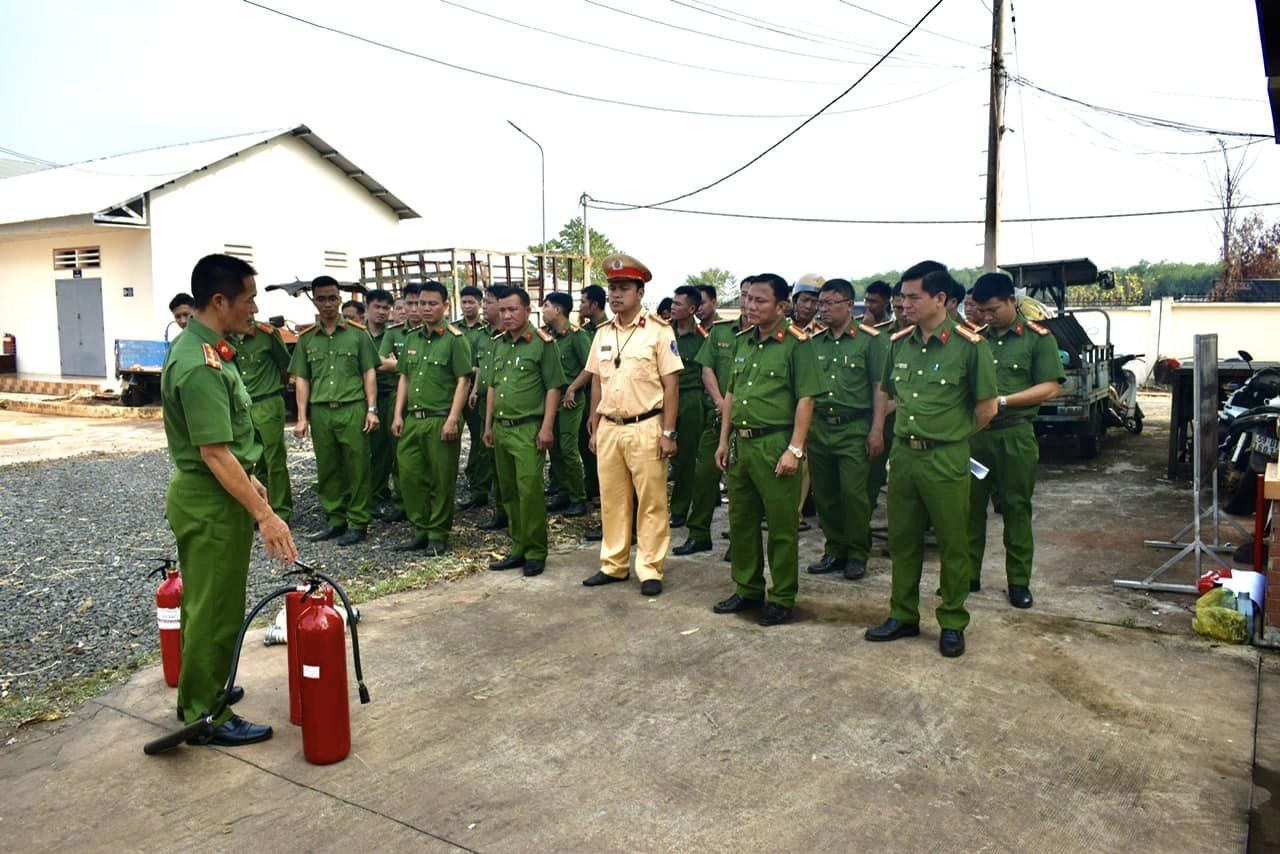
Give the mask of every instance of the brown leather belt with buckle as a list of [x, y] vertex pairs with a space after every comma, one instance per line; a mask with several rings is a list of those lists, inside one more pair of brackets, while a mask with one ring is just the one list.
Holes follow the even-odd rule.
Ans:
[[661, 414], [662, 410], [658, 408], [637, 416], [627, 417], [621, 418], [607, 415], [601, 416], [613, 424], [624, 425], [636, 423], [647, 420]]
[[842, 412], [837, 412], [833, 411], [817, 415], [818, 420], [825, 424], [836, 426], [850, 423], [867, 418], [871, 416], [871, 410], [847, 410]]
[[431, 410], [417, 409], [409, 411], [409, 417], [417, 419], [423, 419], [441, 417], [447, 417], [449, 414], [449, 410]]
[[753, 439], [792, 429], [793, 425], [773, 425], [764, 427], [752, 428], [733, 428], [733, 432], [740, 438], [747, 439]]
[[921, 451], [926, 451], [953, 444], [956, 442], [925, 439], [909, 436], [903, 440], [912, 450]]
[[495, 423], [506, 428], [511, 428], [541, 420], [543, 416], [539, 415], [533, 415], [517, 419], [509, 419], [495, 418]]

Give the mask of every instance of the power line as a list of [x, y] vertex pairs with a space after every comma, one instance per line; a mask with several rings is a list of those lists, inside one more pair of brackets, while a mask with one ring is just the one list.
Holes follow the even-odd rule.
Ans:
[[[937, 31], [922, 28], [921, 32], [945, 39], [989, 53], [991, 46], [974, 43]], [[907, 22], [869, 8], [844, 0], [837, 0], [845, 5], [876, 17], [901, 25], [906, 26]]]
[[[940, 6], [943, 0], [937, 0], [914, 25], [913, 25], [874, 63], [868, 68], [846, 89], [782, 137], [745, 163], [719, 178], [703, 186], [654, 204], [664, 205], [693, 196], [712, 188], [739, 174], [758, 162], [828, 110], [832, 106], [847, 95], [893, 54], [896, 49]], [[651, 207], [655, 205], [639, 205], [638, 207]]]
[[[967, 225], [982, 225], [986, 220], [972, 219], [856, 219], [845, 218], [755, 214], [670, 207], [663, 205], [640, 205], [596, 199], [587, 195], [587, 206], [595, 210], [613, 212], [641, 209], [683, 214], [766, 221], [797, 222], [828, 224], [912, 226]], [[1079, 215], [1003, 218], [1004, 223], [1037, 223], [1106, 220], [1219, 212], [1222, 206]], [[1233, 209], [1280, 206], [1280, 201], [1233, 205]]]

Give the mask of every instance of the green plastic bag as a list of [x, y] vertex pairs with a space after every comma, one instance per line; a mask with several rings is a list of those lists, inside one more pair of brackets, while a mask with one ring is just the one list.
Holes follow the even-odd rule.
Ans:
[[1234, 594], [1223, 588], [1217, 587], [1204, 594], [1196, 601], [1196, 614], [1192, 625], [1194, 630], [1203, 637], [1231, 644], [1245, 644], [1248, 639], [1248, 629], [1246, 617], [1234, 608]]

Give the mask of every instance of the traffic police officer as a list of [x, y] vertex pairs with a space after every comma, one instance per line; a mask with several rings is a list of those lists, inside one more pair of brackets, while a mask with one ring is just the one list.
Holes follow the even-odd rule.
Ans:
[[823, 321], [810, 341], [821, 371], [829, 380], [831, 392], [815, 400], [809, 448], [810, 468], [818, 520], [827, 541], [821, 561], [808, 567], [809, 574], [841, 573], [852, 581], [865, 575], [871, 542], [871, 510], [868, 493], [869, 460], [882, 456], [885, 400], [878, 394], [884, 368], [888, 337], [872, 326], [853, 321], [854, 290], [846, 279], [830, 279], [823, 285], [817, 302]]
[[1008, 596], [1013, 607], [1028, 608], [1034, 603], [1029, 586], [1033, 564], [1032, 497], [1036, 479], [1039, 449], [1033, 423], [1040, 404], [1056, 396], [1065, 377], [1055, 338], [1047, 328], [1026, 318], [1018, 309], [1012, 279], [1004, 273], [987, 273], [978, 279], [971, 294], [985, 325], [984, 333], [994, 352], [999, 410], [986, 429], [971, 438], [971, 455], [991, 470], [987, 478], [971, 483], [969, 530], [971, 566], [971, 590], [979, 589], [986, 538], [987, 503], [993, 500], [1003, 518]]
[[555, 425], [561, 390], [567, 383], [553, 336], [530, 323], [530, 298], [525, 290], [512, 287], [496, 291], [502, 333], [493, 342], [491, 386], [487, 390], [485, 444], [493, 448], [501, 495], [505, 504], [513, 545], [505, 559], [489, 564], [492, 571], [523, 567], [524, 576], [536, 576], [544, 570], [548, 547], [547, 513], [544, 494], [543, 473], [546, 452], [555, 442]]
[[287, 523], [291, 517], [293, 503], [284, 434], [286, 415], [283, 392], [290, 356], [284, 344], [280, 330], [268, 323], [257, 322], [250, 325], [247, 332], [235, 338], [236, 364], [252, 402], [250, 412], [256, 439], [262, 446], [262, 455], [254, 469], [255, 476], [266, 485], [272, 510]]
[[[218, 706], [218, 694], [228, 680], [235, 641], [244, 615], [247, 573], [255, 522], [259, 527], [268, 555], [287, 565], [298, 556], [287, 524], [270, 509], [266, 487], [250, 473], [260, 456], [250, 412], [252, 403], [235, 364], [236, 351], [225, 341], [230, 334], [246, 332], [256, 312], [255, 270], [243, 260], [224, 255], [209, 255], [194, 265], [191, 281], [195, 314], [169, 351], [161, 380], [162, 408], [169, 452], [175, 469], [167, 491], [166, 516], [176, 539], [184, 586], [180, 619], [183, 657], [177, 700], [185, 722], [192, 723]], [[214, 720], [215, 729], [199, 742], [225, 746], [249, 744], [271, 738], [272, 728], [248, 723], [227, 709]]]
[[970, 618], [963, 604], [969, 591], [969, 553], [967, 515], [969, 500], [969, 436], [987, 425], [997, 409], [995, 371], [990, 348], [983, 338], [947, 316], [947, 304], [954, 281], [945, 268], [921, 275], [918, 265], [903, 273], [904, 311], [913, 325], [893, 335], [881, 392], [896, 400], [897, 416], [888, 492], [889, 548], [893, 562], [889, 618], [880, 626], [866, 630], [869, 641], [890, 641], [919, 634], [919, 592], [926, 528], [932, 523], [941, 559], [941, 602], [935, 611], [941, 628], [940, 651], [946, 658], [964, 654], [964, 630]]
[[593, 339], [582, 328], [568, 321], [573, 302], [567, 293], [554, 292], [546, 295], [543, 304], [543, 318], [546, 323], [546, 330], [555, 339], [564, 375], [568, 383], [563, 391], [556, 419], [556, 440], [550, 451], [550, 474], [552, 483], [559, 486], [557, 494], [546, 504], [549, 511], [560, 511], [565, 517], [578, 517], [586, 514], [586, 495], [583, 462], [578, 446], [581, 422], [589, 402], [579, 399], [578, 393], [589, 384], [591, 375], [584, 370]]
[[672, 461], [673, 485], [670, 499], [671, 527], [683, 527], [686, 523], [695, 486], [697, 455], [708, 403], [701, 376], [701, 367], [695, 359], [709, 333], [700, 325], [697, 314], [702, 302], [702, 293], [697, 287], [684, 285], [676, 288], [672, 311], [673, 330], [679, 354], [684, 366], [679, 379], [680, 395], [676, 430], [681, 438], [677, 440], [677, 451]]
[[[758, 624], [769, 627], [789, 619], [798, 587], [798, 514], [801, 480], [798, 474], [816, 398], [830, 389], [821, 373], [808, 335], [784, 316], [789, 287], [779, 275], [765, 274], [754, 278], [746, 300], [747, 324], [739, 336], [730, 385], [724, 404], [726, 413], [716, 454], [717, 465], [728, 474], [731, 563], [736, 592], [713, 607], [716, 613], [736, 613], [765, 607]], [[762, 522], [768, 524], [767, 547], [772, 586], [765, 604], [764, 561], [760, 537]]]
[[437, 281], [426, 281], [421, 293], [424, 324], [408, 335], [398, 366], [399, 377], [391, 432], [399, 439], [397, 450], [406, 512], [416, 531], [415, 539], [396, 548], [401, 551], [424, 550], [435, 556], [446, 552], [452, 527], [460, 447], [460, 425], [470, 383], [473, 358], [461, 328], [446, 322], [449, 302], [447, 289]]
[[591, 417], [592, 444], [597, 456], [600, 477], [602, 530], [601, 569], [582, 583], [589, 587], [623, 581], [628, 577], [633, 525], [636, 533], [636, 570], [642, 594], [650, 596], [661, 594], [664, 563], [670, 540], [666, 478], [667, 460], [676, 453], [679, 374], [683, 367], [671, 327], [657, 315], [645, 312], [641, 303], [645, 285], [653, 275], [639, 260], [624, 254], [608, 255], [602, 263], [609, 282], [609, 301], [615, 317], [597, 330], [586, 369], [593, 374]]
[[339, 284], [330, 276], [321, 276], [312, 281], [312, 292], [320, 320], [300, 334], [289, 369], [295, 377], [298, 415], [294, 433], [300, 439], [312, 431], [321, 503], [327, 517], [327, 528], [309, 537], [313, 541], [336, 539], [340, 547], [363, 541], [370, 518], [371, 462], [369, 435], [378, 425], [375, 370], [380, 363], [371, 338], [363, 327], [339, 316]]

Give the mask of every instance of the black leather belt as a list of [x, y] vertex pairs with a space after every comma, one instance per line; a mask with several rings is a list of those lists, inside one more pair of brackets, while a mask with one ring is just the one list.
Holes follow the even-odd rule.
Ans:
[[999, 422], [990, 424], [986, 429], [990, 431], [996, 431], [1031, 423], [1031, 418], [1025, 417], [1017, 417]]
[[313, 403], [310, 405], [324, 407], [332, 409], [336, 409], [364, 402], [359, 400], [351, 400], [353, 401], [337, 402], [333, 401], [320, 403]]
[[734, 427], [733, 432], [737, 437], [745, 439], [751, 439], [758, 438], [787, 430], [793, 429], [793, 425], [774, 425], [765, 427], [749, 428], [744, 428]]
[[255, 403], [281, 396], [281, 390], [279, 390], [269, 393], [251, 397], [251, 402]]
[[433, 410], [418, 409], [409, 411], [408, 416], [417, 419], [421, 419], [441, 417], [448, 417], [450, 410]]
[[637, 416], [619, 418], [607, 415], [601, 416], [610, 422], [615, 424], [624, 425], [641, 422], [661, 414], [662, 410], [658, 408]]
[[840, 412], [833, 411], [826, 413], [822, 413], [817, 415], [818, 420], [825, 424], [832, 425], [842, 425], [871, 417], [871, 410], [848, 410]]
[[912, 450], [925, 451], [957, 443], [952, 441], [943, 441], [918, 438], [913, 436], [909, 436], [899, 440], [905, 442]]
[[533, 415], [516, 419], [511, 419], [495, 418], [495, 423], [506, 428], [511, 428], [525, 424], [541, 421], [543, 415]]

